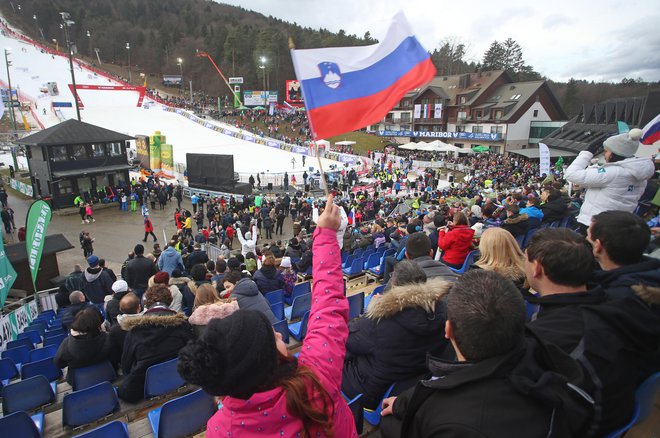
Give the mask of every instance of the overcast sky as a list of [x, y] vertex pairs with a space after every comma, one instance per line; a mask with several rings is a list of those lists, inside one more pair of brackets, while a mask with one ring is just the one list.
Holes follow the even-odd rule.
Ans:
[[221, 3], [231, 4], [315, 29], [322, 27], [335, 32], [343, 28], [348, 34], [363, 36], [368, 30], [374, 38], [382, 39], [393, 15], [400, 10], [404, 11], [419, 40], [431, 52], [444, 38], [457, 36], [469, 45], [467, 60], [479, 61], [493, 40], [503, 41], [510, 36], [522, 46], [525, 61], [542, 74], [556, 81], [565, 81], [572, 77], [591, 80], [619, 82], [623, 77], [642, 78], [648, 81], [660, 81], [660, 2], [656, 0], [554, 0], [543, 2], [533, 2], [529, 0], [474, 0], [468, 1], [409, 0], [222, 0]]

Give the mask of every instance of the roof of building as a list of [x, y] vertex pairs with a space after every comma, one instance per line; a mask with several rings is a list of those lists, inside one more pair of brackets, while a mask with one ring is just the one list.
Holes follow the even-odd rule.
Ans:
[[116, 172], [130, 169], [132, 166], [128, 164], [123, 164], [119, 165], [102, 166], [89, 168], [68, 170], [57, 171], [53, 171], [53, 177], [66, 177], [78, 175], [86, 175], [100, 173], [112, 172]]
[[[492, 104], [491, 109], [501, 109], [503, 113], [500, 119], [502, 122], [506, 122], [516, 114], [520, 108], [524, 106], [530, 99], [544, 87], [547, 87], [546, 81], [535, 81], [511, 83], [503, 85], [494, 90], [486, 100], [484, 104]], [[560, 105], [556, 100], [553, 94], [549, 89], [547, 94], [554, 102], [556, 108], [565, 117]], [[474, 108], [479, 108], [481, 105]]]
[[418, 88], [410, 91], [406, 96], [414, 98], [428, 89], [432, 90], [438, 95], [450, 101], [450, 106], [456, 102], [456, 96], [465, 94], [469, 96], [469, 100], [464, 104], [468, 105], [473, 101], [498, 78], [506, 72], [502, 71], [486, 71], [488, 72], [458, 74], [460, 75], [440, 76], [435, 76], [427, 86]]
[[[53, 235], [47, 235], [44, 240], [43, 254], [52, 254], [74, 248], [74, 247], [63, 234], [57, 234]], [[6, 255], [10, 262], [15, 263], [22, 262], [27, 260], [27, 248], [25, 242], [18, 242], [18, 243], [7, 245], [5, 248]]]
[[17, 144], [30, 146], [80, 144], [131, 140], [135, 138], [133, 137], [74, 119], [70, 119], [66, 121], [23, 138], [16, 141]]

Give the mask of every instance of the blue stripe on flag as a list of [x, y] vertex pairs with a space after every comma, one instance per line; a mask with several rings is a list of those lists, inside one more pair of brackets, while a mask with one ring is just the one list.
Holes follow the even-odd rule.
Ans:
[[308, 110], [347, 100], [360, 98], [372, 95], [388, 88], [417, 65], [429, 58], [429, 54], [419, 43], [415, 37], [406, 37], [395, 50], [374, 64], [366, 68], [341, 75], [341, 83], [338, 88], [333, 89], [325, 85], [321, 77], [301, 81]]

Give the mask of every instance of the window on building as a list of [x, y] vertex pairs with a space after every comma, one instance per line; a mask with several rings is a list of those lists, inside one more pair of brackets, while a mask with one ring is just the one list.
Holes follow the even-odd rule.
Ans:
[[497, 134], [502, 134], [503, 132], [503, 126], [491, 126], [490, 131], [492, 134], [499, 133]]
[[464, 144], [459, 143], [455, 143], [454, 146], [462, 148], [464, 148]]
[[57, 190], [59, 195], [63, 195], [72, 194], [73, 192], [73, 184], [72, 180], [67, 179], [63, 179], [58, 182], [57, 183]]
[[97, 191], [100, 190], [104, 189], [105, 187], [109, 185], [108, 175], [106, 174], [100, 174], [95, 176], [96, 183], [96, 187]]
[[435, 104], [433, 105], [438, 105], [443, 103], [443, 99], [441, 98], [435, 98], [433, 102]]
[[472, 133], [483, 133], [483, 126], [479, 125], [476, 125], [472, 126]]
[[406, 113], [401, 113], [401, 119], [400, 119], [402, 123], [407, 123], [411, 122], [411, 114], [408, 112], [404, 112]]
[[483, 113], [482, 112], [481, 110], [475, 110], [474, 113], [475, 118], [479, 119], [481, 118]]
[[538, 110], [534, 110], [533, 113], [533, 117], [538, 117]]
[[119, 186], [127, 183], [125, 175], [123, 172], [116, 172], [114, 175], [114, 185]]
[[460, 125], [456, 126], [456, 132], [465, 132], [465, 126], [463, 125]]
[[411, 125], [401, 125], [401, 130], [411, 130]]
[[55, 162], [59, 162], [66, 161], [68, 160], [67, 147], [65, 146], [55, 146], [51, 148], [51, 153], [52, 161]]
[[92, 144], [91, 148], [92, 150], [92, 157], [95, 158], [103, 158], [105, 155], [105, 149], [103, 145], [101, 144]]
[[497, 119], [501, 119], [503, 115], [503, 111], [501, 110], [495, 110], [494, 113], [494, 118]]
[[407, 107], [411, 107], [412, 105], [412, 101], [410, 98], [406, 98], [401, 100], [401, 106], [405, 108]]
[[467, 113], [464, 111], [460, 111], [457, 113], [457, 117], [460, 121], [460, 119], [466, 119], [467, 117]]
[[458, 103], [461, 104], [465, 104], [466, 102], [466, 97], [464, 96], [459, 96], [458, 99]]
[[88, 160], [87, 149], [85, 145], [74, 145], [72, 146], [71, 147], [72, 155], [72, 159], [75, 160]]
[[113, 156], [118, 156], [122, 155], [122, 145], [119, 141], [114, 143], [110, 143], [106, 145], [110, 153], [110, 156], [115, 157]]
[[428, 105], [429, 103], [429, 98], [424, 98], [422, 99], [421, 99], [420, 103], [423, 105]]
[[91, 177], [80, 177], [78, 178], [77, 179], [78, 191], [81, 193], [87, 192], [91, 192], [92, 185], [92, 181]]

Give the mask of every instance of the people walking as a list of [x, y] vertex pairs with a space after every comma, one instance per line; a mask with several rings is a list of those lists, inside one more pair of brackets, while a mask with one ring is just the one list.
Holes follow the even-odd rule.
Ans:
[[152, 236], [155, 243], [157, 240], [157, 238], [153, 231], [154, 231], [154, 228], [152, 223], [148, 216], [144, 218], [144, 228], [145, 232], [143, 240], [143, 243], [147, 241], [148, 234]]
[[87, 203], [85, 208], [86, 214], [86, 220], [88, 224], [91, 219], [92, 222], [96, 222], [93, 216], [93, 212], [92, 205], [91, 203]]

